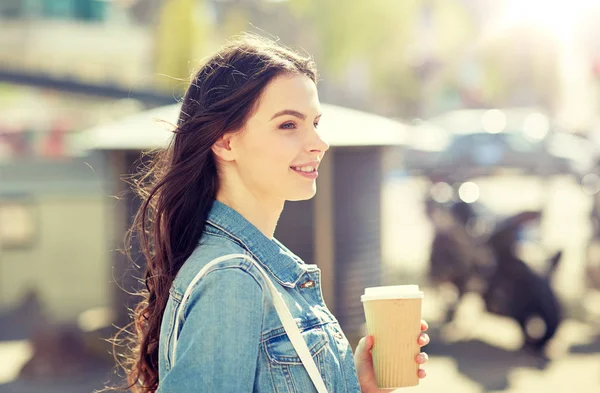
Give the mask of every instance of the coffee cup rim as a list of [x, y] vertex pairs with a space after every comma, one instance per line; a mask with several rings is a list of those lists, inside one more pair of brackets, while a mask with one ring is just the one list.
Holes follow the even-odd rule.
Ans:
[[420, 299], [424, 297], [424, 293], [420, 290], [418, 285], [397, 285], [395, 286], [382, 286], [365, 288], [365, 293], [361, 297], [361, 301], [381, 300], [402, 299]]

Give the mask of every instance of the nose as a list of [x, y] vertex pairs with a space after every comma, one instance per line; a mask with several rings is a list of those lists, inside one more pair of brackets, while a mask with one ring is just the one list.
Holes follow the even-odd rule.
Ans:
[[328, 150], [330, 146], [322, 137], [318, 131], [318, 130], [314, 129], [312, 134], [313, 134], [310, 144], [310, 152], [324, 153]]

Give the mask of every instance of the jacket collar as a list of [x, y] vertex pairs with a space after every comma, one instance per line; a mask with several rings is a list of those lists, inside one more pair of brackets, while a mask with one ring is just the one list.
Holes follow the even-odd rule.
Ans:
[[238, 243], [268, 271], [272, 274], [281, 285], [291, 288], [295, 286], [302, 275], [309, 270], [308, 266], [275, 239], [269, 239], [252, 224], [234, 209], [219, 201], [215, 200], [207, 217], [207, 223], [219, 230]]

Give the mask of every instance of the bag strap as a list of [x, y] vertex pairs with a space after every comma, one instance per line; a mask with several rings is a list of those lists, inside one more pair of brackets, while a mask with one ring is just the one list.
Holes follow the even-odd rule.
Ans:
[[174, 331], [171, 349], [171, 364], [174, 364], [176, 360], [176, 350], [181, 314], [184, 308], [183, 306], [188, 299], [195, 285], [206, 272], [213, 266], [221, 262], [236, 258], [240, 258], [248, 260], [255, 265], [265, 279], [270, 292], [272, 296], [275, 308], [286, 332], [296, 352], [300, 358], [318, 392], [319, 393], [328, 393], [321, 375], [312, 357], [304, 339], [281, 295], [263, 268], [252, 258], [244, 254], [230, 254], [216, 258], [203, 267], [195, 276], [187, 288], [183, 296], [174, 324]]

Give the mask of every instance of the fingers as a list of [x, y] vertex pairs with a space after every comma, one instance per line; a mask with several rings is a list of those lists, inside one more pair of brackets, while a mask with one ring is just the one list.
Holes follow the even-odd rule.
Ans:
[[425, 333], [421, 333], [418, 339], [418, 343], [420, 346], [424, 346], [428, 345], [430, 341], [430, 337]]
[[[422, 352], [416, 356], [416, 362], [420, 365], [426, 364], [428, 361], [428, 356], [426, 353]], [[423, 369], [419, 369], [418, 371], [418, 375], [419, 379], [421, 379], [425, 378], [427, 374], [425, 370]]]
[[423, 320], [421, 322], [421, 331], [425, 331], [428, 330], [429, 327], [427, 322]]
[[369, 351], [372, 349], [373, 345], [373, 336], [363, 336], [358, 343], [356, 350], [356, 353], [362, 354], [364, 352]]

